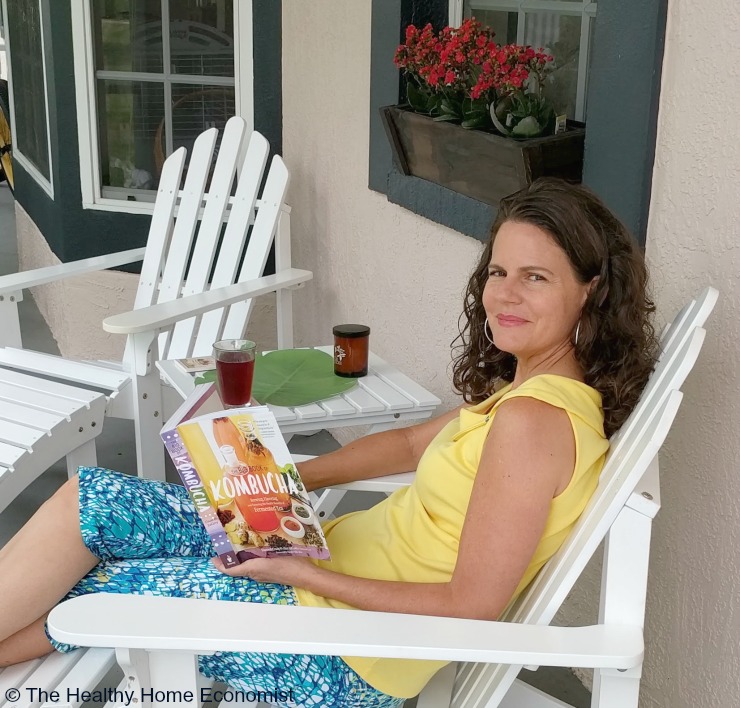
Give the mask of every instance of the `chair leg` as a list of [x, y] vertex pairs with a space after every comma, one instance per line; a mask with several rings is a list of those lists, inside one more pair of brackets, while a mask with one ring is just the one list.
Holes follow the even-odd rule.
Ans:
[[638, 708], [641, 669], [637, 669], [620, 672], [613, 670], [595, 670], [594, 679], [591, 704], [591, 708]]
[[326, 489], [319, 495], [316, 493], [311, 493], [310, 497], [315, 511], [320, 520], [324, 521], [329, 519], [340, 502], [346, 493], [346, 490], [330, 489]]
[[417, 708], [449, 708], [457, 669], [457, 662], [452, 662], [438, 671], [427, 684], [419, 695], [417, 701]]
[[[651, 529], [651, 518], [629, 507], [625, 507], [614, 522], [606, 538], [602, 574], [599, 622], [605, 624], [619, 624], [643, 626], [644, 622]], [[591, 708], [638, 708], [640, 681], [642, 665], [626, 671], [611, 670], [595, 670], [593, 686]]]
[[137, 462], [137, 472], [139, 476], [162, 481], [165, 481], [164, 454], [164, 448], [159, 432], [164, 422], [162, 414], [162, 398], [161, 385], [157, 368], [153, 368], [144, 376], [132, 376], [132, 392], [134, 403], [134, 420]]
[[69, 479], [74, 476], [80, 466], [95, 467], [97, 463], [96, 445], [95, 438], [81, 445], [66, 456], [67, 471]]
[[499, 708], [572, 708], [571, 704], [561, 701], [518, 679], [516, 679], [502, 700], [500, 704]]
[[0, 345], [5, 346], [21, 348], [22, 346], [20, 324], [18, 310], [18, 302], [23, 299], [21, 291], [0, 296]]

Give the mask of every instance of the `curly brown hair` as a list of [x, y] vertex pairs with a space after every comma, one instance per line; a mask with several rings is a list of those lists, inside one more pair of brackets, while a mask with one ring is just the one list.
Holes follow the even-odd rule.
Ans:
[[586, 284], [598, 275], [598, 282], [589, 294], [582, 310], [578, 340], [574, 347], [574, 355], [584, 374], [584, 381], [601, 394], [605, 419], [604, 428], [608, 437], [618, 430], [635, 406], [657, 359], [658, 345], [651, 319], [655, 307], [648, 293], [648, 276], [642, 253], [630, 233], [594, 193], [584, 187], [553, 178], [540, 178], [527, 187], [502, 200], [490, 239], [467, 285], [459, 335], [453, 342], [453, 348], [462, 350], [453, 362], [453, 384], [469, 404], [479, 402], [491, 395], [498, 382], [512, 382], [516, 367], [516, 358], [489, 343], [484, 334], [486, 315], [482, 302], [494, 240], [503, 222], [514, 221], [527, 223], [545, 230], [565, 252], [579, 282]]

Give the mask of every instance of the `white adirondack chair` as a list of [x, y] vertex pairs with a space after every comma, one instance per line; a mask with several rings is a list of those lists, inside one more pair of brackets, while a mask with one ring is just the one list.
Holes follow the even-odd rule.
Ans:
[[[134, 418], [138, 473], [164, 479], [164, 456], [158, 432], [163, 420], [160, 378], [155, 361], [210, 354], [213, 340], [242, 337], [252, 306], [252, 297], [277, 291], [278, 347], [292, 347], [292, 290], [312, 278], [311, 272], [290, 268], [290, 211], [284, 204], [289, 174], [280, 156], [273, 158], [260, 200], [258, 194], [269, 152], [268, 142], [256, 131], [247, 137], [245, 122], [236, 116], [228, 121], [213, 169], [217, 130], [206, 130], [195, 142], [181, 191], [186, 152], [183, 147], [170, 156], [163, 167], [146, 248], [0, 277], [0, 343], [7, 345], [0, 352], [0, 510], [49, 466], [66, 455], [70, 475], [80, 464], [95, 465], [95, 437], [101, 429], [104, 415]], [[120, 331], [128, 335], [122, 364], [76, 361], [22, 349], [16, 304], [23, 289], [144, 259], [133, 311]], [[276, 274], [261, 276], [274, 239]], [[249, 238], [243, 263], [239, 266], [249, 231]]]
[[[495, 622], [370, 612], [239, 604], [228, 602], [101, 594], [75, 598], [56, 607], [49, 616], [50, 631], [58, 640], [96, 648], [19, 665], [0, 673], [0, 708], [3, 688], [20, 685], [37, 686], [47, 677], [34, 672], [46, 670], [60, 686], [92, 685], [101, 673], [100, 665], [112, 661], [111, 646], [125, 674], [121, 687], [139, 692], [142, 686], [173, 691], [173, 697], [191, 689], [198, 696], [197, 655], [217, 651], [258, 651], [451, 660], [455, 662], [439, 672], [419, 696], [419, 708], [564, 708], [568, 705], [515, 679], [520, 669], [541, 665], [595, 668], [592, 706], [600, 708], [637, 708], [644, 646], [643, 629], [651, 523], [660, 506], [657, 456], [683, 397], [679, 389], [697, 359], [705, 334], [702, 325], [716, 302], [718, 291], [708, 288], [699, 299], [686, 306], [663, 334], [663, 354], [636, 409], [614, 439], [597, 490], [567, 541], [508, 612], [505, 621]], [[606, 537], [598, 625], [586, 627], [557, 627], [547, 626], [601, 541]], [[347, 485], [343, 488], [390, 492], [410, 481], [411, 473]], [[191, 705], [190, 701], [173, 699], [168, 705]]]

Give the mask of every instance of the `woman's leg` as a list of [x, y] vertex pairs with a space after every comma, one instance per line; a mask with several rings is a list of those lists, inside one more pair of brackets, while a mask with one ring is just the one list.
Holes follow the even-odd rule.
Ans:
[[54, 649], [47, 637], [45, 631], [46, 614], [15, 634], [0, 642], [0, 668], [2, 668], [51, 653]]
[[0, 551], [0, 642], [7, 639], [43, 616], [84, 576], [102, 559], [192, 556], [210, 557], [214, 554], [209, 538], [183, 487], [139, 478], [99, 468], [80, 468], [78, 475], [63, 485], [51, 499], [44, 503], [23, 528]]
[[75, 476], [62, 486], [49, 500], [45, 502], [27, 523], [0, 551], [0, 641], [5, 640], [45, 615], [79, 580], [95, 566], [98, 560], [84, 545], [80, 532], [78, 506], [78, 480]]

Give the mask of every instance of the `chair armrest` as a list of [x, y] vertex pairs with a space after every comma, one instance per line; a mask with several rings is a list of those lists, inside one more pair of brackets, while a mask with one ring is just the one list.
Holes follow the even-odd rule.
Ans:
[[483, 662], [522, 665], [526, 664], [627, 669], [641, 664], [644, 650], [642, 627], [622, 626], [555, 627], [403, 614], [242, 603], [226, 601], [109, 594], [103, 593], [77, 597], [62, 603], [52, 610], [48, 619], [49, 630], [55, 639], [73, 645], [201, 652], [224, 651], [250, 651]]
[[105, 255], [16, 273], [0, 277], [0, 295], [15, 292], [24, 289], [46, 284], [69, 277], [81, 275], [143, 260], [146, 248], [138, 248], [111, 254]]
[[392, 474], [379, 477], [355, 481], [343, 484], [332, 485], [329, 489], [334, 489], [351, 491], [386, 492], [393, 492], [397, 490], [412, 485], [416, 472], [404, 472], [402, 473]]
[[312, 279], [313, 275], [310, 271], [290, 268], [274, 275], [270, 275], [157, 304], [109, 317], [102, 322], [105, 331], [117, 334], [132, 334], [165, 329], [184, 319], [284, 288], [293, 287]]
[[[332, 485], [325, 489], [334, 489], [350, 491], [391, 492], [411, 485], [415, 476], [415, 472], [400, 473], [362, 480], [358, 480], [343, 484]], [[292, 454], [293, 461], [297, 464], [315, 458], [315, 455]]]

